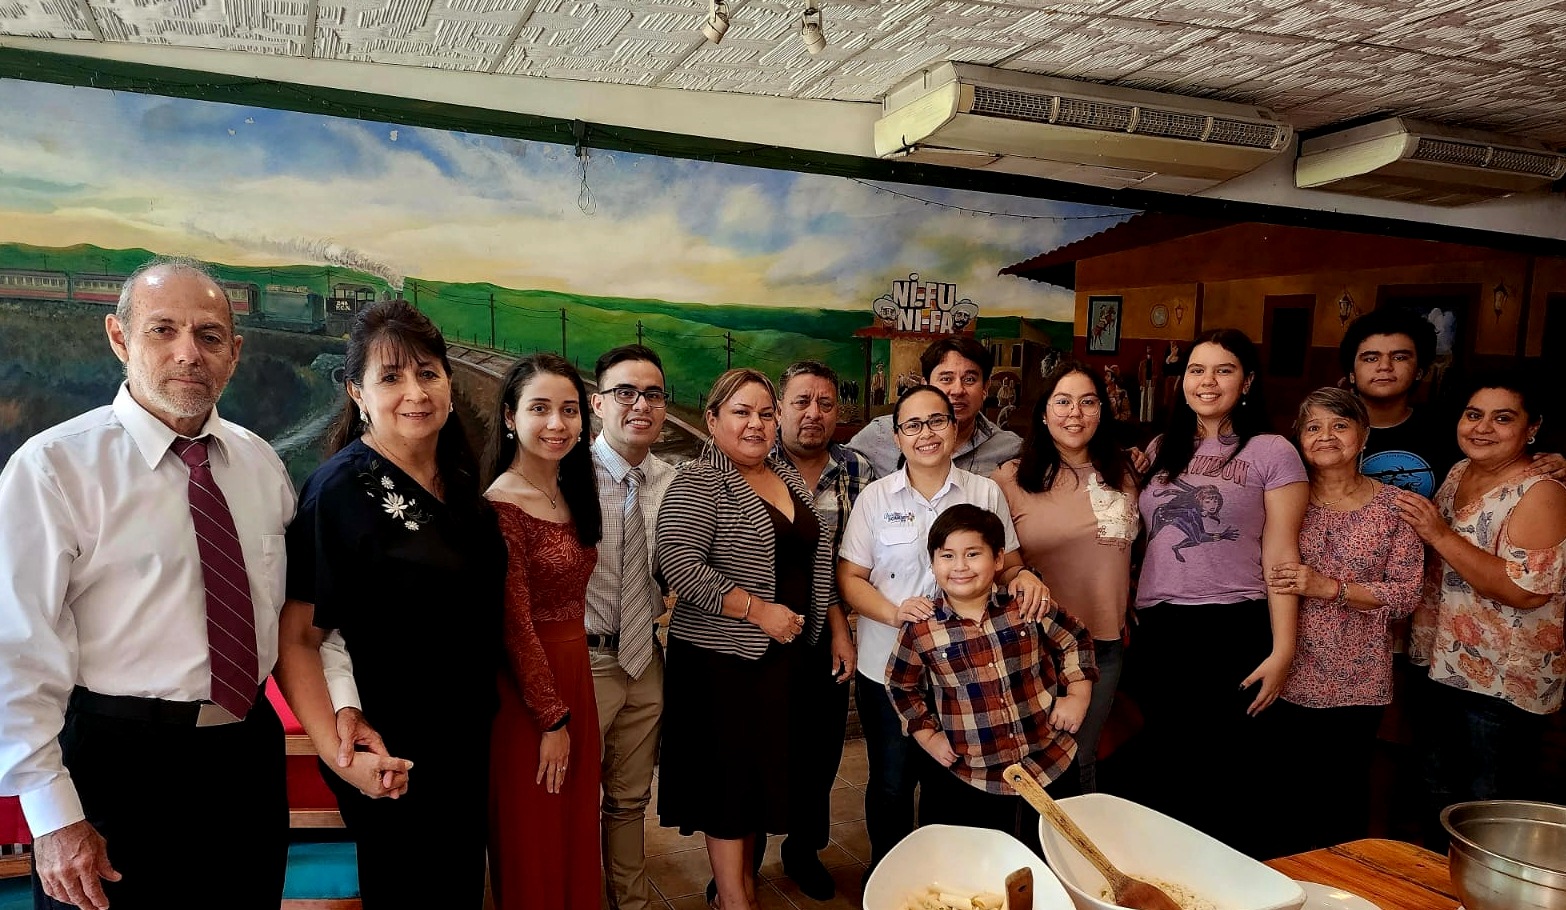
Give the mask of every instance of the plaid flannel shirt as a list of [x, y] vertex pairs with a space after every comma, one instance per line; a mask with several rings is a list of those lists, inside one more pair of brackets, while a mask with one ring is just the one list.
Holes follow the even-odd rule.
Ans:
[[1074, 736], [1051, 727], [1048, 720], [1055, 701], [1071, 682], [1098, 679], [1092, 641], [1084, 625], [1054, 605], [1035, 622], [1023, 622], [1019, 606], [1003, 595], [993, 596], [983, 621], [975, 622], [961, 618], [938, 596], [932, 619], [903, 625], [887, 670], [887, 690], [908, 734], [923, 729], [944, 730], [959, 758], [951, 771], [969, 784], [994, 794], [1015, 794], [1001, 776], [1006, 766], [1019, 761], [1043, 782], [1051, 782], [1068, 768], [1077, 750]]
[[[867, 459], [857, 452], [837, 443], [830, 443], [828, 449], [829, 461], [818, 481], [814, 493], [813, 506], [832, 537], [834, 556], [838, 551], [850, 512], [860, 493], [875, 477], [874, 470]], [[793, 463], [779, 439], [773, 450], [775, 455]]]

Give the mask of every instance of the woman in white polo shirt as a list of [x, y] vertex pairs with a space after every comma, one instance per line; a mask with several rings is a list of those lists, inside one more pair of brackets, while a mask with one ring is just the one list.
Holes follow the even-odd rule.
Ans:
[[1005, 560], [999, 578], [1022, 603], [1025, 611], [1038, 611], [1049, 595], [1043, 581], [1023, 565], [1005, 499], [995, 482], [953, 466], [956, 430], [951, 403], [942, 390], [925, 384], [909, 389], [896, 404], [892, 421], [904, 463], [893, 473], [866, 486], [850, 515], [841, 546], [838, 577], [843, 600], [859, 614], [856, 702], [867, 745], [870, 771], [866, 799], [866, 822], [871, 845], [871, 869], [913, 828], [914, 790], [920, 763], [931, 761], [904, 731], [885, 689], [887, 665], [902, 621], [932, 616], [935, 583], [926, 546], [928, 529], [941, 512], [958, 503], [971, 503], [997, 513], [1005, 525]]

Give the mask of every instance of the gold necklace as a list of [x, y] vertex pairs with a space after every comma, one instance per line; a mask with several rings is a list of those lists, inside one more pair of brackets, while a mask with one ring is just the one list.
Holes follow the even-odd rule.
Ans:
[[515, 473], [536, 490], [546, 497], [550, 504], [552, 509], [558, 509], [558, 480], [557, 483], [557, 494], [553, 497], [545, 490], [533, 481], [523, 472], [519, 469], [512, 469], [514, 474]]
[[1346, 493], [1330, 501], [1325, 501], [1321, 499], [1313, 494], [1312, 499], [1318, 506], [1325, 507], [1329, 507], [1347, 499], [1355, 495], [1362, 486], [1365, 478], [1361, 475], [1353, 487]]

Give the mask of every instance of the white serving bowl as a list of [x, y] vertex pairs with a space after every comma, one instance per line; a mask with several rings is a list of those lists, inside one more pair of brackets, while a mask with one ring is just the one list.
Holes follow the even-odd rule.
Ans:
[[987, 892], [1005, 894], [1005, 877], [1023, 866], [1033, 869], [1034, 910], [1073, 910], [1073, 901], [1051, 870], [1021, 842], [999, 830], [930, 824], [915, 830], [888, 853], [868, 879], [863, 898], [863, 910], [901, 910], [909, 895], [936, 884], [943, 891], [964, 894]]
[[[1305, 892], [1293, 880], [1187, 825], [1131, 801], [1104, 794], [1092, 794], [1059, 800], [1061, 807], [1119, 870], [1133, 877], [1178, 883], [1216, 905], [1219, 910], [1298, 910], [1306, 900]], [[1080, 910], [1115, 910], [1116, 905], [1099, 897], [1108, 884], [1090, 863], [1041, 817], [1041, 840], [1048, 862]]]

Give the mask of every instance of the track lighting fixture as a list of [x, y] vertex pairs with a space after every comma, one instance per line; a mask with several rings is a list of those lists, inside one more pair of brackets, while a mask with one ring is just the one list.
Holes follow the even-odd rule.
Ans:
[[701, 29], [702, 34], [706, 39], [714, 44], [720, 43], [729, 27], [730, 19], [726, 0], [710, 0], [709, 13]]
[[800, 39], [811, 55], [819, 54], [827, 45], [823, 30], [821, 11], [814, 6], [809, 6], [803, 11], [800, 30]]

